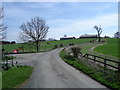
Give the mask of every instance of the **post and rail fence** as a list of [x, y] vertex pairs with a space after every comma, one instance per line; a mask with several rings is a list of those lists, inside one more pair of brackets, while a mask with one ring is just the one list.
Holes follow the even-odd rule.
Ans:
[[11, 55], [7, 54], [3, 53], [5, 54], [2, 54], [2, 61], [0, 61], [0, 62], [2, 66], [2, 70], [8, 70], [9, 68], [9, 66], [14, 66], [13, 59], [15, 58]]
[[108, 67], [109, 67], [118, 71], [119, 73], [120, 71], [120, 61], [108, 59], [106, 58], [95, 55], [89, 54], [88, 53], [84, 54], [81, 52], [80, 53], [81, 56], [91, 60], [95, 62], [103, 64], [104, 70]]

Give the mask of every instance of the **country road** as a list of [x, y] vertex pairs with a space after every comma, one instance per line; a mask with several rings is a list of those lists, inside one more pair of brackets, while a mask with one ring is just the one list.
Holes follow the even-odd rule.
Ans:
[[18, 57], [15, 59], [19, 62], [17, 63], [23, 64], [30, 65], [34, 67], [34, 69], [29, 81], [22, 87], [25, 88], [104, 88], [108, 89], [106, 87], [97, 82], [81, 72], [77, 70], [63, 61], [59, 56], [59, 53], [61, 49], [57, 49], [47, 52], [31, 54], [19, 54], [14, 56]]

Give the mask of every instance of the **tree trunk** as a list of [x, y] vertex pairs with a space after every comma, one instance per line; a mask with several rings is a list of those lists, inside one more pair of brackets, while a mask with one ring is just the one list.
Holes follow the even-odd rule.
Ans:
[[101, 41], [100, 38], [100, 34], [98, 32], [98, 41], [100, 42]]
[[101, 40], [100, 35], [99, 37], [99, 43]]
[[40, 42], [36, 41], [36, 49], [37, 53], [39, 50], [39, 43]]

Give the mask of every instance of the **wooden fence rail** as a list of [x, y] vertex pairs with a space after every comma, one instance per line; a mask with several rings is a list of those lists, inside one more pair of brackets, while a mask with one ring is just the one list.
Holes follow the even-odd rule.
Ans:
[[14, 66], [13, 60], [13, 56], [12, 56], [8, 54], [3, 54], [3, 56], [1, 56], [5, 59], [1, 61], [7, 64], [8, 64], [8, 61], [10, 61], [12, 66]]
[[110, 67], [116, 69], [120, 72], [120, 61], [113, 60], [102, 57], [90, 54], [87, 53], [83, 55], [83, 53], [81, 51], [80, 54], [81, 56], [91, 60], [95, 62], [97, 62], [103, 64], [105, 70], [108, 65]]

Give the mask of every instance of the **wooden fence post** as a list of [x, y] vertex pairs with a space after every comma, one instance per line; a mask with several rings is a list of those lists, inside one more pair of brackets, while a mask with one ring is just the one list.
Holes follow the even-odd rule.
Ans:
[[87, 56], [88, 59], [88, 54], [86, 54]]
[[80, 52], [80, 55], [83, 56], [82, 52]]
[[94, 63], [96, 59], [96, 56], [94, 56]]
[[14, 66], [13, 61], [13, 55], [12, 58], [12, 66]]

